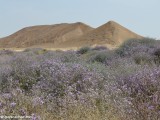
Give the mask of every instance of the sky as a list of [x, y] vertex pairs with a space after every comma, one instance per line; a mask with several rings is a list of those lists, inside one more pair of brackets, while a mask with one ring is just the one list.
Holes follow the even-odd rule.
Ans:
[[120, 24], [129, 29], [143, 36], [148, 37], [160, 39], [160, 9], [159, 4], [160, 6], [160, 0], [0, 0], [0, 38], [7, 36], [25, 27], [39, 25], [46, 25], [62, 23], [67, 23], [82, 22], [87, 24], [95, 28], [101, 25], [106, 23], [111, 20], [115, 21]]

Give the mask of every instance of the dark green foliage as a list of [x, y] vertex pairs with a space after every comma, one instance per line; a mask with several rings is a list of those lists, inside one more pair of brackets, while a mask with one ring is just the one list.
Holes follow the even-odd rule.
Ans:
[[160, 58], [160, 48], [156, 50], [155, 50], [154, 54], [155, 56]]
[[89, 47], [84, 47], [80, 48], [77, 52], [79, 54], [84, 54], [91, 50], [91, 48]]
[[157, 65], [160, 65], [160, 48], [156, 49], [154, 52], [154, 57], [155, 55], [154, 60]]
[[93, 48], [92, 49], [92, 50], [96, 50], [99, 51], [104, 50], [108, 50], [108, 48], [104, 46], [97, 46]]
[[96, 55], [92, 56], [90, 60], [89, 61], [93, 62], [97, 62], [104, 63], [106, 60], [107, 55], [106, 52], [98, 52]]

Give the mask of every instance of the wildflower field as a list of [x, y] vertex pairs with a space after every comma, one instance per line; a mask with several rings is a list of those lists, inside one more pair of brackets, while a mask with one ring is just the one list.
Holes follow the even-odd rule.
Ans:
[[39, 48], [29, 48], [21, 52], [17, 52], [8, 50], [1, 50], [0, 53], [0, 115], [17, 116], [32, 116], [31, 120], [160, 120], [160, 41], [149, 38], [144, 38], [143, 40], [133, 39], [127, 41], [118, 48], [114, 50], [110, 50], [102, 46], [98, 46], [94, 48], [84, 47], [76, 51], [68, 50], [70, 51], [51, 51]]

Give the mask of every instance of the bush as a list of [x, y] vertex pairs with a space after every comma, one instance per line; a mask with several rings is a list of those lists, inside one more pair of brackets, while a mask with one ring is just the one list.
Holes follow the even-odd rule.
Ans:
[[160, 56], [160, 48], [159, 48], [155, 50], [154, 55], [159, 58]]
[[9, 50], [0, 50], [0, 55], [13, 55], [15, 53], [13, 51]]
[[89, 62], [96, 62], [103, 63], [107, 65], [109, 65], [109, 64], [112, 60], [116, 59], [116, 55], [115, 57], [116, 53], [115, 55], [114, 51], [106, 51], [105, 50], [97, 52], [90, 57]]
[[97, 62], [104, 63], [106, 60], [106, 55], [102, 53], [100, 53], [96, 55], [92, 58], [91, 59], [92, 62]]
[[144, 70], [138, 71], [135, 74], [120, 78], [119, 82], [120, 84], [119, 88], [120, 88], [123, 94], [122, 96], [125, 97], [122, 99], [125, 99], [126, 103], [130, 103], [127, 105], [131, 107], [127, 109], [126, 114], [131, 115], [131, 119], [134, 118], [137, 120], [157, 120], [158, 117], [159, 119], [159, 114], [160, 106], [159, 101], [158, 103], [160, 96], [160, 80], [159, 82], [160, 74], [160, 69], [158, 68], [154, 68], [144, 67]]
[[56, 55], [58, 56], [54, 59], [59, 59], [60, 61], [64, 63], [67, 62], [74, 62], [72, 63], [81, 61], [80, 57], [77, 55], [75, 51], [66, 51], [64, 52], [58, 54], [60, 55]]
[[79, 54], [84, 54], [91, 50], [91, 48], [89, 47], [84, 47], [80, 48], [77, 52]]
[[131, 39], [123, 43], [115, 52], [122, 57], [131, 56], [135, 54], [143, 52], [144, 53], [152, 54], [155, 49], [155, 47], [156, 49], [158, 44], [159, 46], [159, 41], [157, 41], [153, 39], [147, 38], [143, 38], [145, 39]]
[[38, 48], [28, 48], [23, 51], [24, 52], [33, 52], [35, 54], [40, 55], [38, 54], [42, 54], [48, 51], [46, 49]]
[[152, 56], [145, 53], [140, 53], [138, 54], [137, 52], [137, 54], [133, 56], [133, 58], [136, 64], [141, 64], [142, 65], [146, 64], [150, 64], [154, 62]]
[[108, 48], [104, 46], [97, 46], [93, 48], [92, 49], [92, 50], [96, 50], [99, 51], [104, 50], [108, 50]]

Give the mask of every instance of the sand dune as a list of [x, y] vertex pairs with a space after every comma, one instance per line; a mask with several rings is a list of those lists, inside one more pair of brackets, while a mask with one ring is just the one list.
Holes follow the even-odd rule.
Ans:
[[81, 22], [69, 24], [65, 23], [53, 25], [45, 25], [28, 27], [21, 30], [7, 37], [3, 38], [0, 39], [0, 48], [22, 48], [33, 47], [54, 48], [65, 48], [76, 47], [74, 48], [85, 46], [103, 45], [108, 46], [114, 47], [119, 45], [125, 41], [126, 40], [133, 38], [142, 38], [142, 37], [113, 21], [110, 21], [105, 24], [95, 29]]

